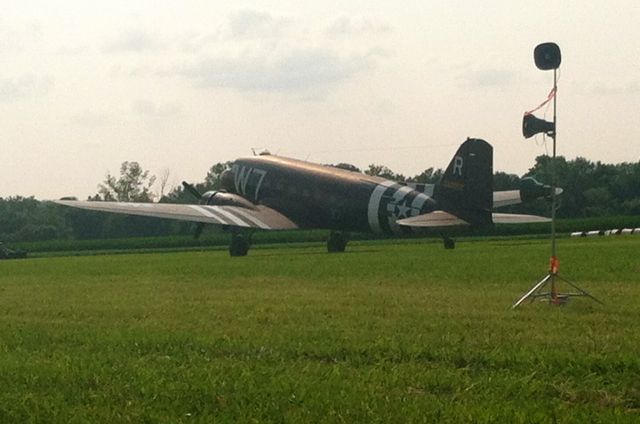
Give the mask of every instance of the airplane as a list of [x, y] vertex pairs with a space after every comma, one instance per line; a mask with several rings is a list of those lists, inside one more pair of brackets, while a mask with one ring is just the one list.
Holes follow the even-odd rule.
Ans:
[[455, 227], [477, 228], [506, 223], [550, 222], [548, 218], [531, 215], [495, 213], [492, 209], [550, 195], [550, 188], [534, 181], [525, 181], [518, 190], [492, 192], [493, 166], [493, 147], [484, 140], [469, 138], [459, 148], [437, 184], [420, 184], [399, 182], [334, 167], [263, 153], [251, 157], [238, 159], [221, 177], [221, 189], [201, 194], [191, 185], [183, 181], [184, 188], [200, 198], [199, 204], [141, 203], [63, 200], [56, 200], [58, 204], [90, 210], [182, 220], [205, 224], [220, 225], [231, 231], [230, 256], [245, 256], [249, 251], [251, 234], [255, 230], [325, 229], [330, 231], [327, 246], [328, 252], [344, 252], [351, 232], [372, 233], [396, 236], [434, 230], [443, 237], [445, 249], [453, 249], [456, 243], [448, 236]]

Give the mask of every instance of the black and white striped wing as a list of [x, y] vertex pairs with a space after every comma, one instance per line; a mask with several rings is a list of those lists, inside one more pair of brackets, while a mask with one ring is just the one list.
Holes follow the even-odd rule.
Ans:
[[90, 210], [135, 215], [172, 219], [220, 225], [271, 230], [297, 229], [297, 225], [285, 216], [273, 209], [258, 204], [255, 209], [251, 209], [235, 206], [217, 206], [159, 203], [141, 203], [57, 200], [55, 203], [68, 206]]

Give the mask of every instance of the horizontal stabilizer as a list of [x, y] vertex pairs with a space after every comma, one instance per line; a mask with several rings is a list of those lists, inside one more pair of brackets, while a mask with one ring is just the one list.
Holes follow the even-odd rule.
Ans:
[[[454, 215], [444, 211], [440, 210], [396, 221], [398, 224], [411, 227], [428, 227], [428, 228], [469, 225], [468, 222]], [[542, 216], [518, 214], [496, 213], [492, 213], [492, 219], [494, 224], [511, 224], [534, 223], [539, 223], [550, 222], [550, 219]]]
[[450, 226], [469, 225], [468, 222], [452, 214], [441, 210], [437, 210], [432, 212], [396, 221], [397, 224], [412, 227], [443, 227]]
[[519, 204], [523, 202], [521, 195], [520, 190], [510, 190], [506, 191], [497, 191], [493, 193], [493, 208], [498, 208], [511, 205]]
[[[493, 194], [493, 208], [498, 208], [506, 206], [518, 204], [539, 198], [548, 197], [552, 195], [549, 186], [543, 186], [548, 190], [545, 192], [539, 192], [525, 191], [522, 189], [518, 190], [496, 191]], [[557, 196], [563, 193], [563, 188], [556, 187], [555, 192]]]
[[494, 224], [512, 224], [535, 223], [539, 223], [550, 222], [552, 219], [544, 217], [533, 215], [516, 214], [498, 213], [493, 213], [492, 217]]

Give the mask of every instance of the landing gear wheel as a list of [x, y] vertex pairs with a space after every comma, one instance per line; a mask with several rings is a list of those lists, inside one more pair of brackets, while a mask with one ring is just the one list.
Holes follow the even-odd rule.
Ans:
[[229, 249], [230, 256], [235, 257], [246, 256], [248, 252], [250, 245], [248, 240], [244, 235], [237, 234], [232, 235], [231, 243]]
[[444, 244], [444, 248], [448, 250], [456, 248], [455, 247], [455, 242], [453, 239], [446, 237], [444, 237], [443, 240]]
[[333, 253], [344, 252], [348, 241], [348, 234], [344, 232], [338, 231], [332, 231], [329, 236], [327, 243], [327, 249], [329, 253]]

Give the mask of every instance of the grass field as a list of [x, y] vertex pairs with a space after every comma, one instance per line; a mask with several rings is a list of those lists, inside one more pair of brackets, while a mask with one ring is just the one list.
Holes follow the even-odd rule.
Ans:
[[446, 251], [438, 244], [373, 242], [353, 243], [346, 254], [325, 254], [325, 246], [253, 249], [247, 258], [231, 258], [223, 251], [38, 258], [0, 262], [0, 422], [506, 422], [640, 422], [640, 237], [620, 237], [560, 240], [561, 273], [605, 302], [604, 306], [583, 298], [572, 299], [566, 307], [554, 307], [538, 302], [511, 311], [511, 303], [546, 273], [549, 249], [547, 240], [511, 240], [459, 243], [454, 251]]

